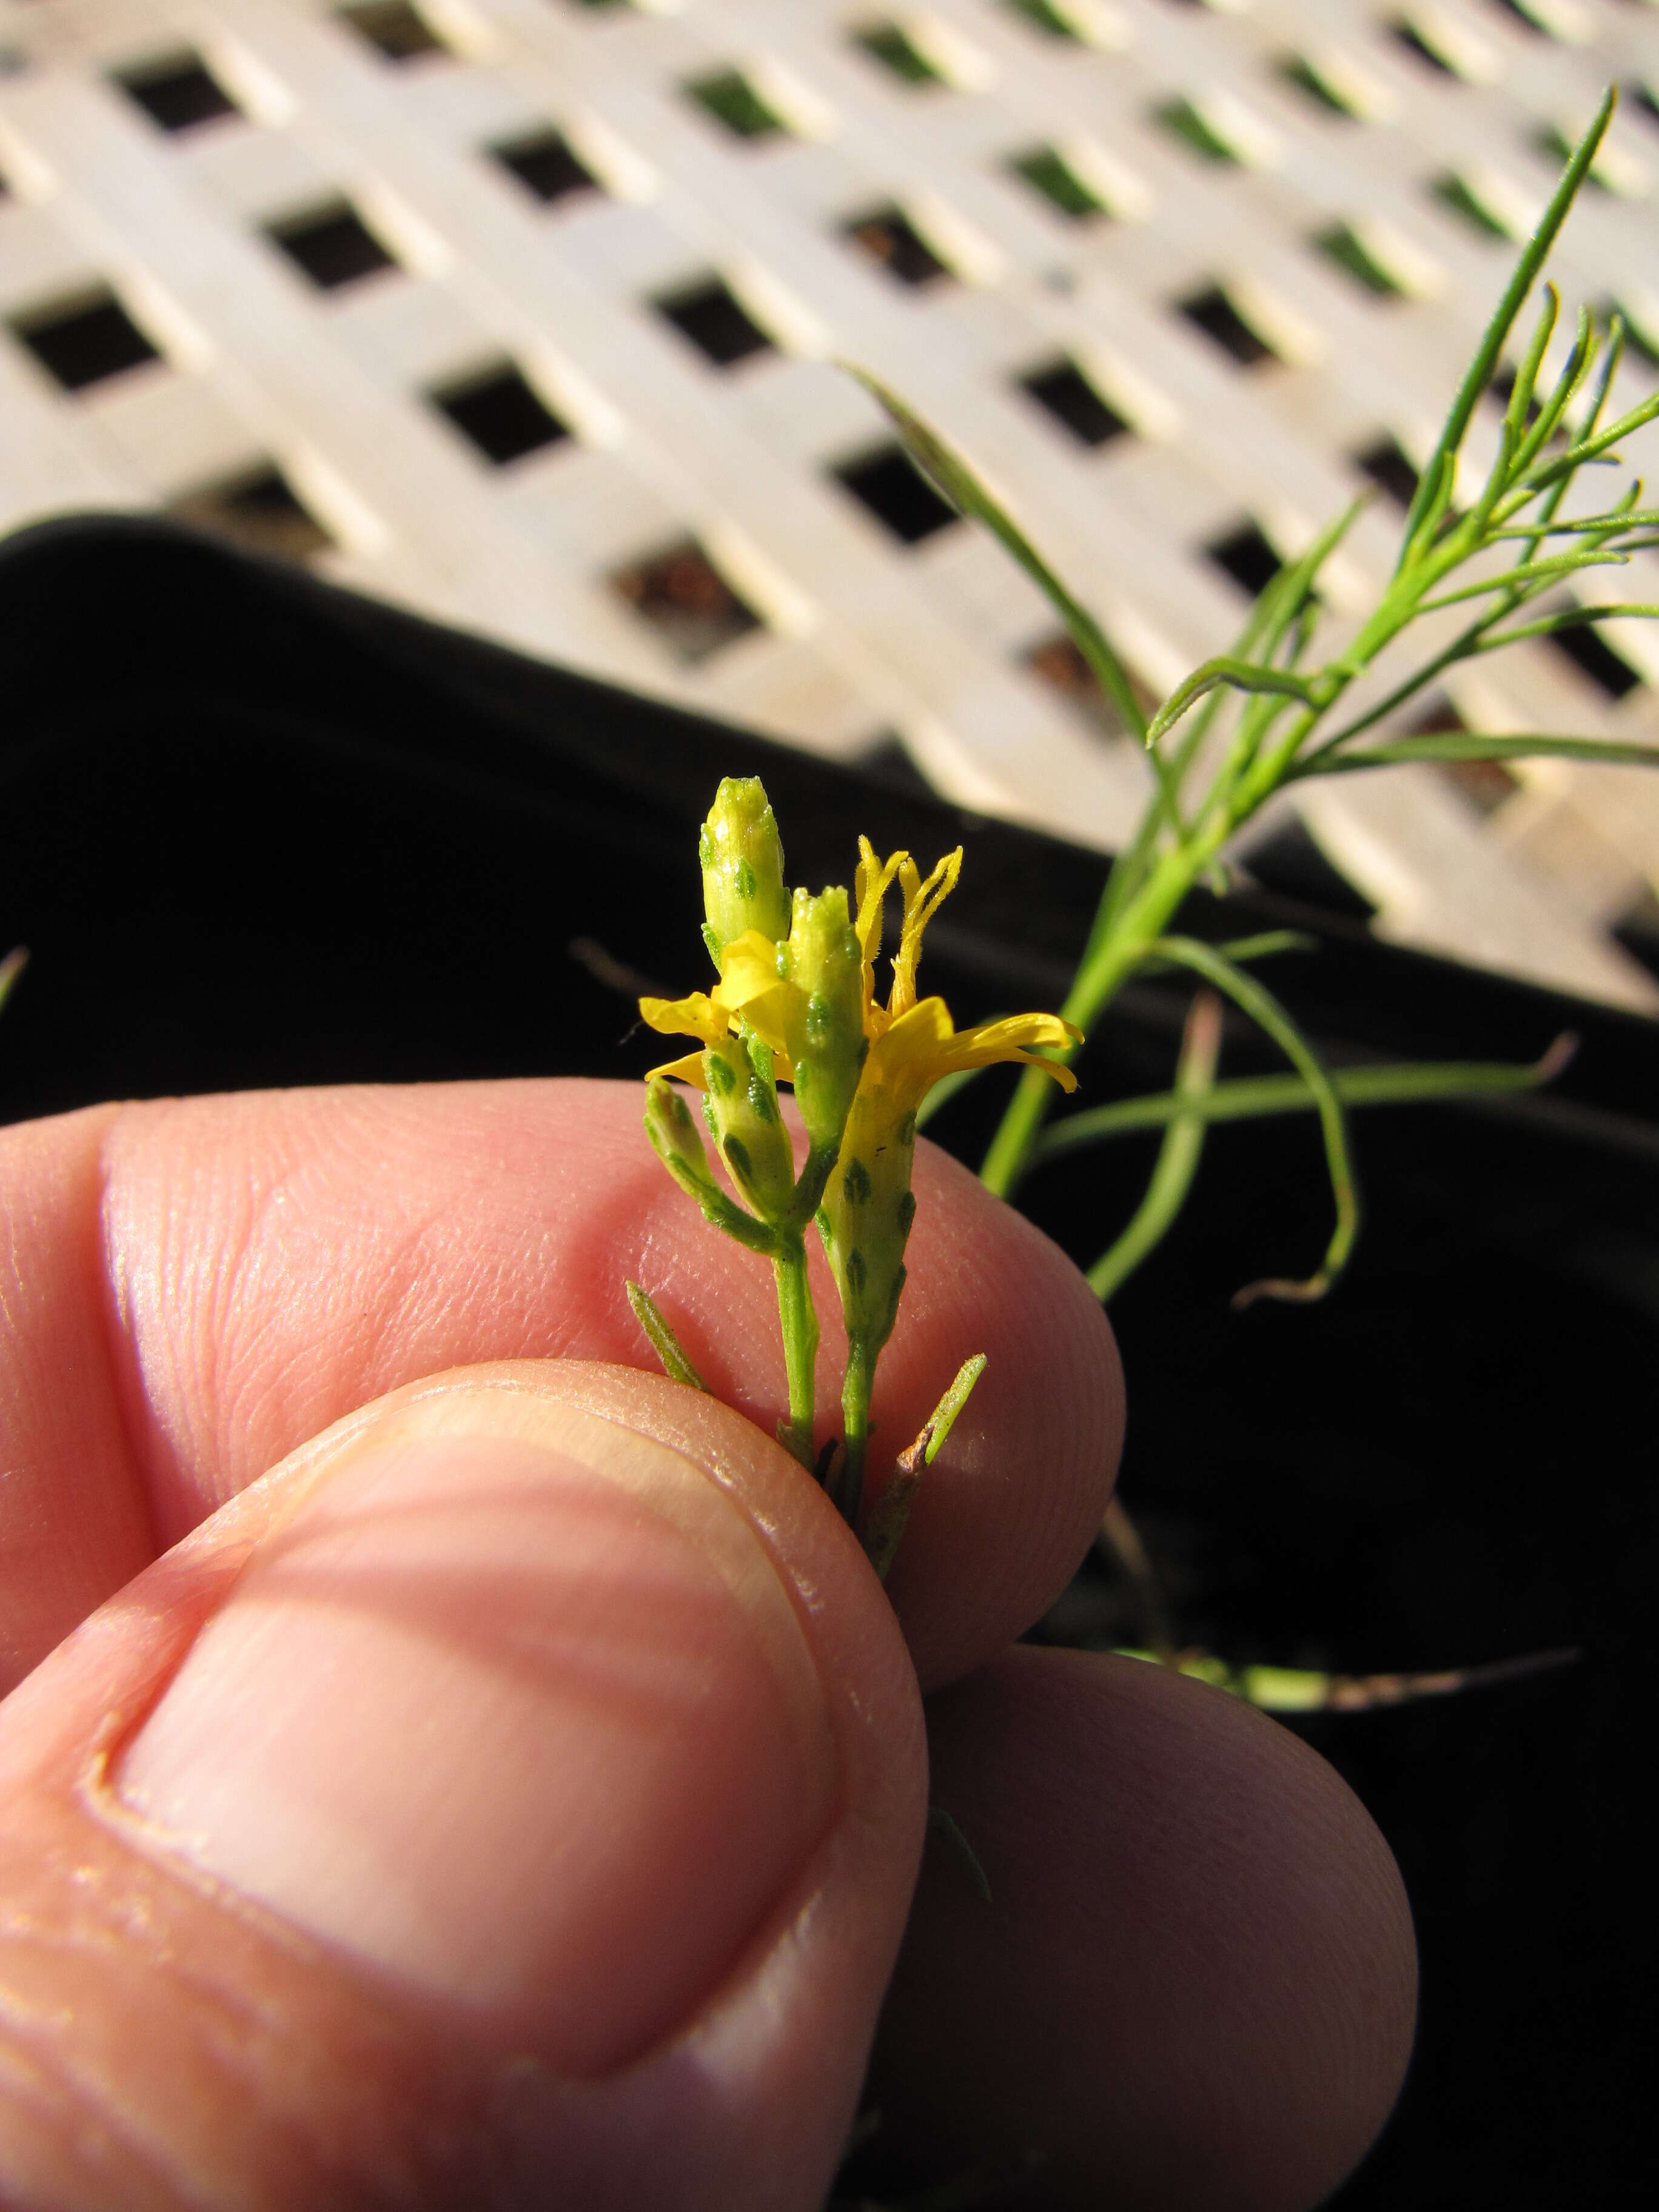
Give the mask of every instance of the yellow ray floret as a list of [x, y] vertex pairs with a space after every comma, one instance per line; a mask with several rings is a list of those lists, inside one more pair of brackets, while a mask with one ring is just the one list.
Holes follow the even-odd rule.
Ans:
[[1032, 1048], [1068, 1048], [1080, 1041], [1079, 1030], [1055, 1015], [1038, 1012], [1007, 1017], [957, 1032], [944, 999], [935, 996], [912, 1006], [890, 1020], [872, 1044], [865, 1079], [873, 1086], [878, 1084], [904, 1103], [900, 1113], [915, 1110], [936, 1083], [948, 1074], [1007, 1060], [1040, 1066], [1068, 1092], [1076, 1089], [1076, 1078], [1067, 1066], [1039, 1055]]
[[[942, 998], [917, 1000], [916, 975], [926, 928], [960, 878], [962, 848], [943, 858], [925, 879], [906, 851], [881, 860], [863, 837], [855, 882], [854, 931], [863, 957], [862, 1028], [871, 1049], [857, 1091], [867, 1108], [877, 1091], [891, 1102], [895, 1123], [916, 1109], [934, 1084], [947, 1074], [1003, 1060], [1040, 1066], [1069, 1091], [1076, 1083], [1069, 1070], [1032, 1048], [1065, 1049], [1079, 1041], [1079, 1032], [1054, 1015], [1038, 1013], [1009, 1018], [957, 1032]], [[792, 1058], [801, 1048], [813, 1010], [809, 995], [791, 976], [788, 949], [752, 928], [725, 944], [720, 957], [720, 979], [712, 994], [696, 993], [677, 1000], [644, 998], [639, 1003], [646, 1024], [662, 1033], [694, 1036], [710, 1048], [747, 1030], [772, 1049], [779, 1077], [792, 1080]], [[875, 996], [874, 968], [880, 945], [884, 896], [896, 880], [904, 895], [904, 916], [886, 1006]], [[653, 1077], [670, 1077], [707, 1087], [701, 1054], [693, 1054], [651, 1071]]]

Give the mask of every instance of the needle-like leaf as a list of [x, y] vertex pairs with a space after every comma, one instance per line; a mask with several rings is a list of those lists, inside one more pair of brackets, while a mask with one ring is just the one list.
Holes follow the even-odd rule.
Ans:
[[1103, 691], [1135, 734], [1145, 736], [1146, 717], [1129, 677], [1097, 619], [1082, 605], [966, 460], [940, 434], [926, 423], [882, 380], [852, 362], [839, 364], [871, 393], [894, 424], [912, 459], [957, 510], [981, 522], [1000, 540], [1054, 605]]
[[1190, 968], [1231, 999], [1283, 1050], [1313, 1094], [1320, 1119], [1336, 1212], [1334, 1229], [1320, 1268], [1307, 1279], [1264, 1279], [1236, 1292], [1232, 1304], [1241, 1307], [1265, 1296], [1303, 1301], [1322, 1297], [1346, 1264], [1358, 1231], [1359, 1208], [1343, 1105], [1330, 1075], [1285, 1008], [1257, 980], [1218, 953], [1215, 947], [1187, 937], [1166, 937], [1147, 947], [1148, 954]]
[[[1037, 1160], [1048, 1160], [1115, 1139], [1168, 1126], [1182, 1116], [1200, 1115], [1207, 1124], [1317, 1110], [1318, 1099], [1300, 1074], [1235, 1079], [1216, 1084], [1197, 1101], [1176, 1091], [1114, 1102], [1073, 1115], [1044, 1130], [1035, 1150]], [[1331, 1082], [1345, 1109], [1457, 1100], [1486, 1093], [1528, 1091], [1551, 1081], [1570, 1060], [1577, 1040], [1565, 1032], [1537, 1062], [1524, 1064], [1473, 1062], [1406, 1063], [1331, 1070]]]
[[1243, 692], [1283, 696], [1309, 705], [1316, 703], [1317, 694], [1311, 682], [1289, 670], [1277, 669], [1230, 656], [1221, 656], [1206, 662], [1187, 677], [1159, 709], [1147, 730], [1147, 744], [1152, 747], [1200, 697], [1223, 685]]
[[1450, 475], [1477, 404], [1491, 382], [1513, 324], [1596, 156], [1617, 104], [1617, 88], [1609, 87], [1592, 122], [1576, 147], [1537, 227], [1523, 249], [1451, 405], [1408, 514], [1402, 535], [1402, 566], [1430, 502], [1449, 495]]
[[1659, 767], [1659, 744], [1529, 733], [1486, 737], [1459, 731], [1404, 738], [1339, 752], [1310, 757], [1293, 772], [1297, 777], [1346, 773], [1410, 763], [1503, 762], [1529, 757], [1552, 757], [1623, 765]]
[[638, 1283], [627, 1279], [624, 1286], [630, 1308], [656, 1352], [668, 1378], [702, 1392], [707, 1388], [671, 1326], [647, 1292]]
[[1188, 1018], [1176, 1079], [1176, 1109], [1168, 1121], [1165, 1135], [1142, 1200], [1124, 1231], [1088, 1272], [1087, 1280], [1102, 1304], [1107, 1304], [1166, 1234], [1188, 1194], [1203, 1151], [1207, 1121], [1200, 1108], [1213, 1083], [1222, 1035], [1221, 1004], [1213, 991], [1202, 991], [1194, 998]]

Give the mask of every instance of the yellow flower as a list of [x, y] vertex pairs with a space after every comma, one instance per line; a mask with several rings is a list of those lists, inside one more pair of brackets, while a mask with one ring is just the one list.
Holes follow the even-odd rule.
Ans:
[[[862, 838], [851, 920], [844, 892], [795, 893], [790, 938], [780, 944], [751, 928], [722, 946], [717, 988], [677, 1000], [641, 1000], [641, 1016], [654, 1030], [696, 1036], [713, 1052], [747, 1032], [771, 1049], [777, 1077], [793, 1081], [803, 1108], [815, 1145], [839, 1140], [838, 1158], [823, 1191], [821, 1220], [851, 1340], [872, 1358], [890, 1334], [904, 1276], [902, 1255], [915, 1206], [910, 1186], [917, 1109], [944, 1076], [1004, 1060], [1039, 1066], [1068, 1091], [1076, 1086], [1071, 1070], [1036, 1050], [1075, 1045], [1080, 1032], [1051, 1013], [1017, 1015], [957, 1032], [943, 998], [918, 999], [916, 977], [925, 929], [960, 877], [962, 849], [945, 856], [924, 880], [908, 852], [881, 860]], [[885, 893], [896, 880], [904, 898], [903, 920], [886, 1004], [874, 994]], [[652, 1071], [708, 1088], [707, 1054], [699, 1052]]]
[[[1076, 1079], [1065, 1066], [1038, 1055], [1033, 1047], [1065, 1048], [1079, 1041], [1079, 1032], [1057, 1017], [1042, 1012], [1011, 1017], [957, 1032], [943, 998], [916, 999], [916, 973], [925, 928], [959, 878], [961, 848], [942, 860], [925, 881], [907, 853], [879, 863], [867, 840], [861, 840], [856, 887], [859, 911], [856, 927], [865, 953], [865, 1016], [869, 1049], [823, 1204], [828, 1250], [841, 1294], [849, 1340], [872, 1358], [890, 1333], [905, 1276], [902, 1257], [915, 1207], [910, 1187], [917, 1110], [935, 1085], [946, 1075], [1004, 1060], [1039, 1066], [1069, 1091]], [[886, 1006], [873, 997], [873, 963], [880, 939], [883, 896], [896, 878], [904, 896], [904, 918]]]

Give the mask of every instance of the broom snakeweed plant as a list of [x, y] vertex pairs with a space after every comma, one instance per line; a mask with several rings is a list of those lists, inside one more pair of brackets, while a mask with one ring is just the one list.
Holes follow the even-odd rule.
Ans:
[[[647, 1127], [659, 1155], [714, 1224], [774, 1262], [791, 1406], [779, 1435], [826, 1486], [884, 1574], [917, 1484], [983, 1364], [969, 1361], [867, 1515], [862, 1503], [872, 1385], [903, 1285], [915, 1131], [955, 1088], [991, 1063], [1017, 1061], [1023, 1072], [981, 1169], [987, 1187], [1011, 1199], [1035, 1165], [1135, 1128], [1165, 1132], [1146, 1191], [1127, 1225], [1089, 1275], [1107, 1301], [1165, 1234], [1186, 1198], [1212, 1121], [1305, 1109], [1318, 1116], [1335, 1210], [1322, 1260], [1306, 1279], [1267, 1278], [1237, 1297], [1320, 1297], [1348, 1261], [1360, 1222], [1346, 1119], [1354, 1107], [1528, 1087], [1550, 1079], [1571, 1048], [1565, 1038], [1531, 1066], [1456, 1062], [1331, 1072], [1251, 965], [1311, 940], [1288, 931], [1214, 945], [1171, 927], [1194, 888], [1224, 879], [1225, 851], [1267, 801], [1298, 781], [1413, 763], [1544, 757], [1656, 765], [1659, 747], [1557, 733], [1373, 735], [1449, 668], [1524, 639], [1615, 617], [1659, 617], [1659, 605], [1537, 605], [1571, 577], [1659, 545], [1659, 511], [1642, 507], [1640, 483], [1584, 513], [1566, 505], [1583, 469], [1616, 462], [1616, 447], [1659, 413], [1659, 392], [1604, 422], [1624, 340], [1618, 314], [1602, 329], [1583, 310], [1559, 374], [1540, 389], [1560, 303], [1550, 285], [1506, 396], [1495, 459], [1477, 492], [1460, 505], [1460, 466], [1478, 404], [1497, 379], [1510, 334], [1605, 137], [1617, 100], [1612, 88], [1574, 151], [1481, 338], [1415, 489], [1391, 577], [1352, 634], [1316, 653], [1334, 623], [1319, 580], [1366, 502], [1356, 501], [1266, 585], [1231, 650], [1196, 668], [1149, 718], [1104, 630], [964, 458], [876, 377], [844, 363], [885, 410], [917, 465], [957, 511], [988, 528], [1049, 599], [1105, 696], [1146, 746], [1154, 781], [1144, 817], [1113, 863], [1068, 995], [1058, 1015], [1021, 1015], [957, 1034], [942, 1000], [915, 996], [921, 933], [960, 872], [959, 851], [923, 879], [907, 854], [881, 862], [864, 840], [854, 890], [785, 891], [779, 834], [758, 782], [724, 784], [702, 836], [707, 943], [720, 978], [712, 994], [640, 1003], [652, 1027], [696, 1036], [702, 1049], [648, 1076]], [[1130, 976], [1176, 968], [1198, 979], [1171, 1091], [1086, 1109], [1048, 1127], [1054, 1092], [1075, 1087], [1067, 1065]], [[843, 1444], [814, 1459], [812, 1371], [818, 1333], [806, 1275], [804, 1236], [815, 1219], [829, 1252], [848, 1331]], [[1229, 1000], [1285, 1054], [1290, 1074], [1218, 1081], [1222, 1000]], [[1468, 610], [1452, 634], [1341, 717], [1347, 696], [1423, 617]], [[896, 883], [904, 911], [888, 1002], [873, 993], [884, 898]], [[697, 1381], [666, 1322], [633, 1285], [629, 1294], [671, 1372]], [[706, 1121], [741, 1205], [714, 1182], [694, 1121], [672, 1078], [702, 1089]], [[776, 1109], [778, 1079], [793, 1080], [808, 1145], [799, 1173]], [[1312, 1678], [1297, 1677], [1277, 1699], [1234, 1682], [1261, 1702], [1309, 1703]]]
[[[787, 890], [778, 828], [759, 779], [725, 780], [700, 836], [708, 948], [719, 975], [714, 992], [640, 1000], [641, 1015], [653, 1030], [699, 1038], [702, 1048], [648, 1073], [646, 1132], [668, 1170], [716, 1228], [773, 1262], [790, 1403], [779, 1438], [825, 1486], [850, 1524], [861, 1520], [871, 1400], [877, 1363], [893, 1328], [906, 1277], [903, 1256], [916, 1206], [910, 1183], [918, 1111], [939, 1079], [1000, 1060], [1027, 1064], [1070, 1090], [1075, 1077], [1033, 1049], [1074, 1044], [1078, 1032], [1051, 1013], [1014, 1016], [957, 1033], [943, 1000], [917, 996], [923, 933], [960, 875], [961, 848], [941, 860], [926, 879], [905, 851], [882, 860], [862, 838], [851, 904], [845, 886]], [[815, 1366], [819, 1330], [805, 1262], [805, 1233], [817, 1224], [840, 1296], [848, 1346], [842, 1401], [844, 1439], [820, 1458], [815, 1449]], [[912, 1449], [923, 1454], [864, 1532], [871, 1556], [885, 1575], [921, 1465], [936, 1452], [984, 1363], [968, 1361]], [[647, 1294], [630, 1284], [629, 1299], [669, 1370], [695, 1382], [695, 1370]], [[887, 1002], [874, 989], [885, 901], [896, 884], [903, 915]], [[738, 1198], [716, 1184], [695, 1119], [671, 1079], [702, 1091], [705, 1122]], [[779, 1078], [792, 1083], [808, 1148], [799, 1172], [776, 1099]]]
[[[1132, 974], [1170, 963], [1190, 968], [1233, 1000], [1286, 1052], [1322, 1122], [1338, 1218], [1321, 1267], [1304, 1284], [1266, 1283], [1240, 1295], [1319, 1296], [1352, 1251], [1358, 1220], [1342, 1095], [1282, 1007], [1243, 964], [1291, 940], [1216, 948], [1164, 933], [1185, 897], [1214, 874], [1224, 849], [1275, 793], [1298, 781], [1415, 762], [1499, 761], [1540, 757], [1655, 765], [1652, 745], [1539, 732], [1486, 737], [1462, 732], [1362, 740], [1451, 666], [1528, 638], [1615, 617], [1654, 617], [1659, 606], [1632, 602], [1559, 608], [1522, 620], [1527, 608], [1579, 570], [1625, 564], [1632, 553], [1659, 544], [1659, 510], [1643, 509], [1639, 482], [1614, 503], [1585, 514], [1564, 513], [1564, 502], [1584, 467], [1613, 462], [1618, 445], [1659, 414], [1659, 393], [1602, 422], [1625, 339], [1617, 313], [1603, 331], [1581, 309], [1571, 348], [1551, 389], [1540, 392], [1539, 378], [1560, 310], [1550, 285], [1504, 405], [1497, 458], [1473, 503], [1457, 506], [1459, 466], [1475, 409], [1497, 377], [1509, 337], [1606, 134], [1618, 97], [1610, 88], [1522, 252], [1456, 393], [1407, 515], [1395, 568], [1371, 612], [1330, 658], [1316, 660], [1312, 649], [1328, 617], [1318, 595], [1319, 576], [1367, 502], [1358, 499], [1265, 586], [1231, 651], [1194, 669], [1150, 720], [1103, 629], [1062, 583], [966, 461], [873, 377], [853, 369], [891, 417], [913, 459], [956, 507], [990, 528], [1048, 596], [1106, 696], [1146, 744], [1156, 788], [1139, 826], [1115, 861], [1062, 1014], [1086, 1036]], [[1008, 1197], [1044, 1151], [1045, 1086], [1021, 1082], [981, 1167], [987, 1186]], [[1381, 696], [1333, 728], [1335, 712], [1352, 687], [1421, 617], [1467, 605], [1470, 616], [1450, 640], [1407, 669]], [[1182, 1112], [1206, 1121], [1226, 1085]], [[1474, 563], [1495, 553], [1500, 565], [1469, 574]], [[1432, 1091], [1445, 1095], [1445, 1071], [1433, 1071]]]

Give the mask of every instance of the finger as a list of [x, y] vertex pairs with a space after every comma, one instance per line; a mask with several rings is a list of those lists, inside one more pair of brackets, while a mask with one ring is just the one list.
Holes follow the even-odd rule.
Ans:
[[1415, 1957], [1409, 1910], [1392, 1856], [1363, 1808], [1333, 1771], [1290, 1733], [1224, 1694], [1139, 1662], [1020, 1648], [928, 1702], [933, 1797], [953, 1814], [986, 1869], [993, 1897], [984, 1905], [949, 1848], [932, 1843], [879, 2035], [871, 2089], [888, 2140], [937, 2179], [981, 2166], [1012, 2175], [1034, 2159], [1030, 2184], [1008, 2201], [1053, 2211], [1109, 2203], [1127, 2212], [1305, 2212], [1334, 2188], [1379, 2131], [1403, 2079], [1415, 2018]]
[[[400, 1383], [456, 1364], [550, 1355], [655, 1364], [623, 1292], [630, 1275], [656, 1295], [712, 1389], [771, 1434], [787, 1405], [770, 1267], [708, 1228], [660, 1170], [641, 1132], [636, 1086], [586, 1083], [305, 1091], [161, 1103], [27, 1126], [0, 1137], [0, 1193], [23, 1194], [9, 1209], [11, 1280], [30, 1288], [0, 1315], [0, 1418], [19, 1417], [30, 1443], [21, 1480], [0, 1486], [0, 1635], [13, 1625], [12, 1680], [141, 1564], [147, 1527], [167, 1544], [322, 1426]], [[1109, 1492], [1121, 1430], [1121, 1382], [1109, 1329], [1079, 1275], [1048, 1241], [933, 1148], [920, 1148], [910, 1289], [878, 1380], [876, 1461], [891, 1466], [965, 1356], [987, 1352], [988, 1370], [924, 1485], [891, 1589], [925, 1681], [961, 1673], [1036, 1618], [1086, 1549]], [[813, 1275], [826, 1340], [818, 1370], [827, 1433], [841, 1367], [838, 1306], [819, 1254]]]
[[774, 1443], [711, 1400], [638, 1373], [555, 1364], [467, 1370], [383, 1400], [299, 1452], [91, 1619], [0, 1710], [0, 2202], [70, 2207], [568, 2205], [815, 2212], [844, 2140], [920, 1850], [926, 1796], [920, 1703], [898, 1629], [848, 1530]]

